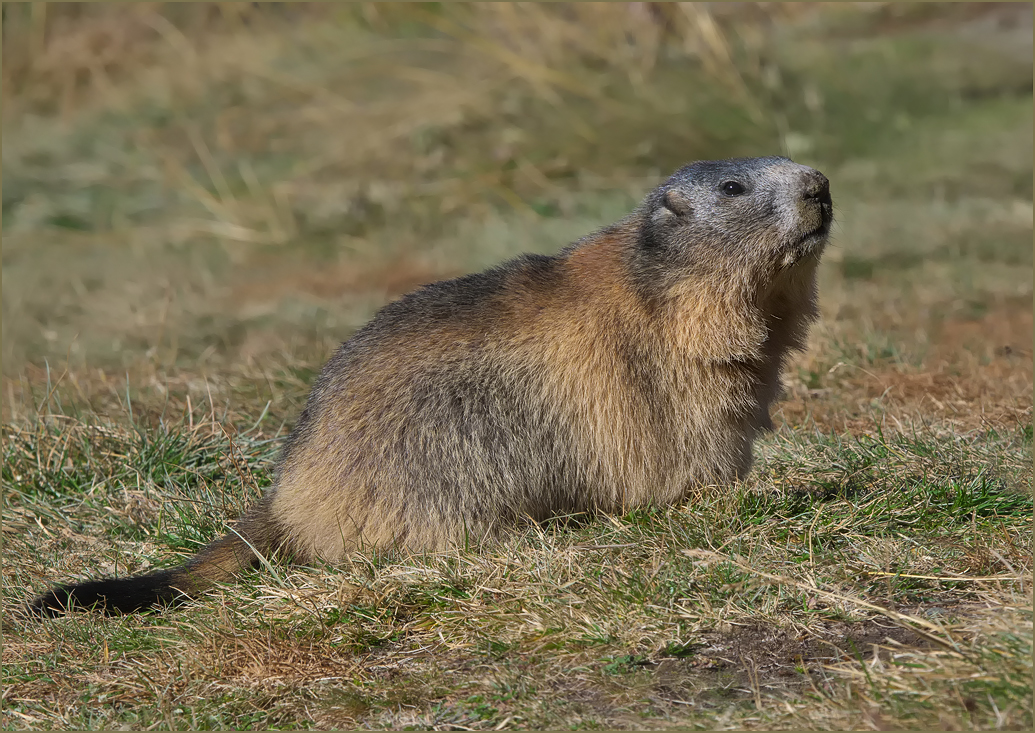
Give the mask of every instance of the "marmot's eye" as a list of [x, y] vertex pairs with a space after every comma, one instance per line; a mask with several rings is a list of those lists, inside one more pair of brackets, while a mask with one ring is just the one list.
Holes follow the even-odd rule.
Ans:
[[729, 196], [736, 196], [744, 193], [745, 191], [744, 187], [736, 181], [728, 181], [720, 185], [723, 193]]

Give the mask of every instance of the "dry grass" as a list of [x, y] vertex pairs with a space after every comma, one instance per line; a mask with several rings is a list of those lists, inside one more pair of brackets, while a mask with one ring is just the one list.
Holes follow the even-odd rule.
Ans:
[[[1030, 497], [1017, 488], [1028, 472], [1029, 437], [840, 438], [790, 434], [765, 444], [763, 469], [734, 491], [705, 490], [682, 507], [527, 529], [499, 544], [433, 557], [355, 556], [337, 569], [283, 567], [222, 589], [174, 614], [110, 620], [89, 616], [35, 622], [6, 605], [7, 707], [32, 726], [282, 726], [303, 721], [316, 727], [650, 727], [688, 724], [738, 728], [878, 726], [1022, 727], [1030, 718], [1031, 642]], [[233, 515], [264, 480], [277, 446], [246, 435], [230, 438], [211, 422], [150, 433], [63, 425], [6, 434], [6, 478], [20, 488], [5, 508], [8, 552], [20, 560], [8, 569], [8, 588], [44, 576], [139, 571], [159, 547], [189, 551]], [[155, 519], [155, 498], [179, 515]], [[61, 484], [92, 487], [88, 492], [63, 490]], [[30, 483], [18, 472], [36, 468]]]
[[[1027, 729], [1031, 726], [1032, 146], [1030, 6], [852, 4], [725, 6], [642, 4], [293, 6], [4, 4], [3, 507], [4, 728], [588, 728]], [[685, 506], [521, 528], [500, 543], [428, 558], [358, 554], [341, 568], [275, 567], [170, 614], [107, 619], [86, 615], [40, 622], [20, 613], [23, 601], [51, 580], [136, 571], [182, 558], [222, 530], [267, 484], [280, 443], [327, 353], [387, 300], [421, 282], [481, 268], [520, 251], [551, 251], [626, 212], [658, 176], [691, 158], [778, 151], [820, 168], [832, 179], [839, 223], [821, 272], [822, 321], [789, 371], [776, 433], [760, 443], [758, 467], [743, 486], [699, 491]]]

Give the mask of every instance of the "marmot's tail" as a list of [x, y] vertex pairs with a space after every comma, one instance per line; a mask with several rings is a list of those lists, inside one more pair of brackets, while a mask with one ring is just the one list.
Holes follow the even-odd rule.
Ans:
[[185, 567], [163, 570], [140, 576], [121, 578], [112, 578], [58, 586], [33, 600], [28, 607], [35, 614], [43, 616], [54, 616], [73, 610], [95, 609], [108, 613], [130, 613], [164, 605], [172, 605], [187, 596], [181, 589]]
[[280, 540], [267, 512], [268, 503], [264, 500], [242, 518], [236, 530], [206, 546], [185, 565], [133, 577], [104, 579], [58, 586], [29, 603], [29, 610], [37, 615], [54, 616], [73, 610], [95, 609], [109, 614], [137, 612], [157, 607], [174, 605], [188, 599], [216, 583], [233, 579], [243, 571], [260, 565], [260, 553], [265, 555], [279, 548]]

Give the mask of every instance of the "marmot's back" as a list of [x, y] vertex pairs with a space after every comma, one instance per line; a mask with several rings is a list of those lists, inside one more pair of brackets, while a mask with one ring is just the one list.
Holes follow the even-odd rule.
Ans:
[[[255, 554], [284, 549], [297, 560], [333, 559], [366, 546], [424, 551], [480, 539], [517, 520], [582, 511], [620, 511], [647, 504], [680, 501], [694, 484], [731, 482], [750, 469], [752, 440], [767, 426], [786, 352], [803, 345], [807, 326], [815, 316], [815, 269], [831, 223], [831, 201], [824, 176], [781, 157], [695, 163], [677, 171], [624, 220], [574, 243], [555, 257], [525, 256], [483, 273], [427, 286], [387, 306], [341, 348], [323, 370], [281, 458], [273, 488], [230, 535], [212, 544], [174, 577], [143, 576], [136, 595], [167, 599], [169, 586], [190, 592], [255, 562]], [[36, 601], [39, 609], [103, 599], [113, 608], [124, 588], [100, 585], [67, 586]]]

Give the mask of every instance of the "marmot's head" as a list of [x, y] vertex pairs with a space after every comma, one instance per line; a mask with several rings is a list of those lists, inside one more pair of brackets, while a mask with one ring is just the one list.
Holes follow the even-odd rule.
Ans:
[[774, 278], [777, 273], [805, 261], [815, 261], [825, 245], [832, 220], [832, 205], [827, 178], [822, 173], [782, 157], [768, 157], [695, 162], [682, 168], [648, 195], [641, 207], [637, 257], [641, 274], [655, 278], [655, 285], [672, 284], [687, 277], [700, 276], [761, 284]]

